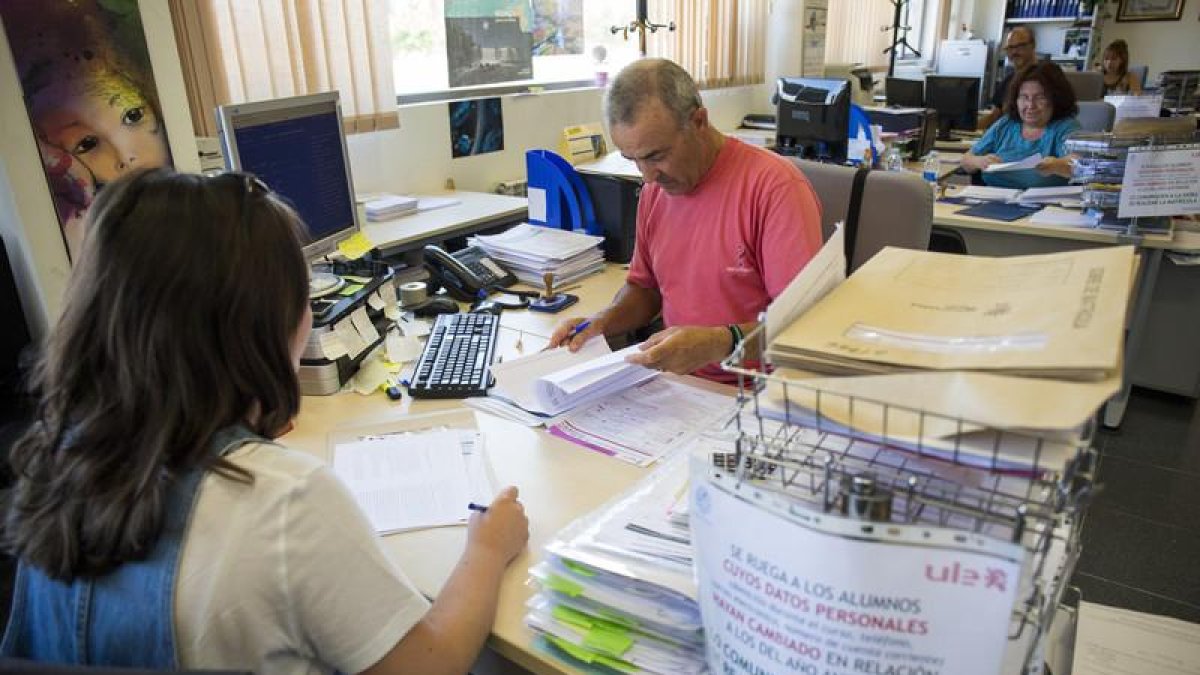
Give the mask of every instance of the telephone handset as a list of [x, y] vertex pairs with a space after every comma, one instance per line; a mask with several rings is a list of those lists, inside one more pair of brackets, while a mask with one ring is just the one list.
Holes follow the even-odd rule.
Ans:
[[[431, 281], [446, 288], [450, 295], [458, 300], [469, 301], [475, 300], [480, 290], [512, 285], [517, 281], [516, 277], [478, 247], [472, 246], [451, 254], [436, 245], [429, 245], [424, 248], [424, 262], [431, 275]], [[430, 293], [434, 292], [437, 288], [430, 288]]]

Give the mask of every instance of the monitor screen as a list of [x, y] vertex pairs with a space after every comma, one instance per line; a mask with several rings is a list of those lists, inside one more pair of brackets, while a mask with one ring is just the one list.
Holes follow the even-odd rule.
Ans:
[[796, 154], [802, 157], [844, 161], [850, 122], [850, 84], [844, 80], [809, 78], [779, 78], [776, 89], [777, 117], [776, 149], [784, 154]]
[[924, 83], [919, 80], [912, 80], [893, 77], [888, 77], [885, 84], [886, 102], [887, 106], [923, 108], [925, 104]]
[[925, 82], [926, 107], [937, 110], [940, 135], [945, 138], [951, 128], [974, 131], [977, 124], [978, 105], [980, 88], [980, 78], [967, 76], [928, 75]]
[[337, 92], [243, 104], [221, 106], [218, 110], [218, 126], [227, 169], [253, 173], [292, 205], [308, 227], [311, 239], [305, 246], [305, 255], [311, 260], [331, 252], [337, 244], [359, 230]]

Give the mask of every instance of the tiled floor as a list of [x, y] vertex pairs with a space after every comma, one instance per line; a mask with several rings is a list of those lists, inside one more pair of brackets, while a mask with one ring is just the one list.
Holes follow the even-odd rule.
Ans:
[[1200, 486], [1200, 408], [1194, 400], [1135, 389], [1121, 429], [1100, 431], [1095, 443], [1100, 451], [1098, 481], [1103, 487], [1090, 508], [1083, 530], [1083, 552], [1073, 580], [1085, 600], [1200, 622]]

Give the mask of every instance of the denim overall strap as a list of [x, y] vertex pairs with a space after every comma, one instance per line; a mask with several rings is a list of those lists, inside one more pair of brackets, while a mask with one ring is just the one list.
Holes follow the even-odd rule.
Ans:
[[[168, 493], [166, 518], [162, 532], [149, 555], [143, 560], [126, 562], [104, 577], [82, 578], [66, 583], [49, 578], [39, 569], [19, 562], [9, 625], [0, 646], [0, 655], [64, 663], [171, 669], [178, 668], [174, 623], [175, 580], [182, 546], [204, 470], [197, 468], [182, 476]], [[224, 455], [245, 443], [262, 440], [238, 425], [215, 433], [211, 445], [216, 455]]]

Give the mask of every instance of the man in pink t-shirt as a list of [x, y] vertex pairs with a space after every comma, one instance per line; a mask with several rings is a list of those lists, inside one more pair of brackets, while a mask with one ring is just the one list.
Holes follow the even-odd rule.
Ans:
[[626, 283], [608, 308], [589, 319], [586, 328], [576, 331], [583, 318], [569, 319], [558, 326], [551, 338], [551, 345], [568, 344], [573, 351], [594, 335], [618, 335], [646, 326], [661, 314], [666, 328], [643, 343], [642, 351], [629, 360], [657, 369], [732, 381], [715, 365], [732, 351], [736, 337], [751, 332], [759, 315], [821, 247], [820, 204], [809, 182], [789, 160], [725, 136], [711, 126], [694, 82], [681, 67], [665, 59], [642, 59], [621, 70], [605, 96], [605, 114], [612, 140], [624, 156], [636, 162], [645, 182], [638, 208], [635, 251]]

